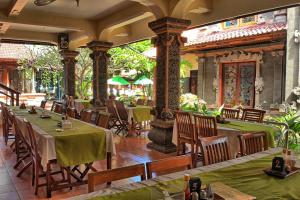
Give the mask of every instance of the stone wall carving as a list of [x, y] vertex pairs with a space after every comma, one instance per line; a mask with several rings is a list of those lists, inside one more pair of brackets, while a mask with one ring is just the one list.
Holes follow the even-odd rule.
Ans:
[[[235, 62], [255, 62], [256, 64], [256, 80], [260, 78], [261, 78], [260, 71], [261, 64], [263, 63], [263, 53], [262, 51], [258, 52], [254, 52], [234, 51], [228, 51], [220, 55], [218, 55], [214, 57], [214, 64], [217, 70], [217, 73], [216, 77], [220, 77], [220, 65], [222, 65], [222, 63]], [[221, 83], [220, 83], [219, 79], [217, 79], [216, 96], [216, 104], [220, 105], [221, 104], [220, 95], [219, 87]], [[263, 87], [262, 87], [260, 92], [255, 94], [255, 105], [259, 105], [260, 93], [262, 91]]]

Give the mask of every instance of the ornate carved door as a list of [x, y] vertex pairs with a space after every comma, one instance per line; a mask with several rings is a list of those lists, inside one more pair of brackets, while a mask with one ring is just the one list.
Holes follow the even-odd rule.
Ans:
[[247, 107], [254, 107], [255, 83], [255, 62], [240, 62], [238, 63], [224, 63], [222, 66], [221, 76], [222, 80], [222, 87], [221, 94], [222, 104], [225, 104], [225, 106], [232, 106], [240, 104]]

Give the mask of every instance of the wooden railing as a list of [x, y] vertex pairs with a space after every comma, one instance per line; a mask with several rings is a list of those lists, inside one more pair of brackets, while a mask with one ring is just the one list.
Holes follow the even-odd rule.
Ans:
[[2, 94], [6, 96], [6, 97], [10, 99], [10, 105], [13, 106], [15, 106], [13, 105], [19, 106], [19, 102], [20, 92], [11, 88], [10, 88], [5, 85], [1, 83], [0, 84], [0, 94]]

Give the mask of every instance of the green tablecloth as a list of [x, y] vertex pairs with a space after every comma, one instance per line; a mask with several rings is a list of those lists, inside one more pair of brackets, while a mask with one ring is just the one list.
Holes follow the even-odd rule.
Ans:
[[133, 108], [132, 107], [134, 121], [138, 122], [149, 121], [151, 120], [151, 116], [150, 111], [151, 111], [151, 107], [145, 106], [138, 106]]
[[51, 112], [46, 112], [51, 115], [51, 118], [45, 119], [40, 118], [41, 110], [37, 110], [37, 114], [30, 114], [25, 110], [14, 109], [13, 111], [18, 115], [26, 119], [30, 122], [35, 125], [48, 134], [53, 136], [55, 139], [55, 147], [57, 159], [59, 163], [63, 166], [71, 166], [85, 163], [89, 163], [98, 160], [102, 160], [106, 158], [106, 135], [104, 130], [98, 128], [88, 124], [72, 119], [72, 129], [65, 130], [62, 132], [56, 132], [58, 122], [61, 121], [61, 115]]
[[280, 129], [274, 126], [263, 124], [253, 123], [241, 121], [230, 121], [229, 123], [225, 124], [218, 124], [218, 126], [226, 128], [234, 129], [247, 132], [260, 132], [262, 131], [266, 133], [266, 135], [268, 142], [269, 147], [275, 147], [275, 141], [274, 136], [275, 138], [276, 133], [281, 132]]
[[[203, 184], [217, 182], [221, 182], [240, 191], [253, 196], [260, 200], [268, 200], [285, 199], [287, 200], [300, 199], [300, 173], [297, 174], [285, 179], [280, 179], [268, 176], [269, 175], [264, 174], [263, 169], [270, 167], [273, 156], [269, 156], [263, 158], [232, 166], [210, 172], [194, 175], [201, 178]], [[168, 191], [169, 193], [182, 191], [183, 185], [183, 178], [166, 182], [162, 182], [154, 186], [144, 188], [112, 195], [92, 198], [92, 200], [119, 199], [117, 200], [138, 199], [149, 200], [163, 198], [162, 191]]]

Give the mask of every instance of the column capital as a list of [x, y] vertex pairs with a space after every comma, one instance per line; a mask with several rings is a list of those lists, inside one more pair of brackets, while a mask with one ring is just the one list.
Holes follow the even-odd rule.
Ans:
[[185, 30], [191, 25], [191, 21], [189, 20], [175, 18], [169, 17], [165, 17], [149, 23], [148, 26], [151, 29], [157, 34], [168, 33], [176, 33], [180, 34]]
[[113, 43], [109, 42], [101, 41], [91, 41], [93, 42], [89, 42], [87, 45], [88, 49], [89, 48], [93, 51], [106, 51], [110, 49], [112, 47]]
[[68, 50], [61, 50], [60, 52], [61, 56], [65, 59], [70, 59], [74, 58], [75, 60], [75, 57], [80, 53], [78, 51]]

